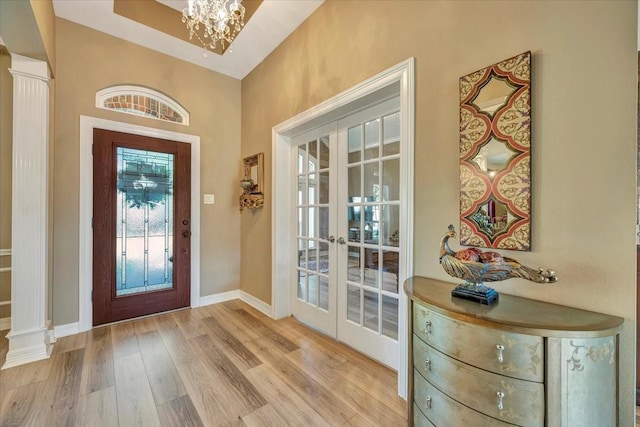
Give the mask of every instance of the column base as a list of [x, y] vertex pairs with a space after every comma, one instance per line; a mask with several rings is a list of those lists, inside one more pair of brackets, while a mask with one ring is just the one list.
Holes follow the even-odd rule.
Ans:
[[7, 353], [5, 362], [1, 369], [6, 369], [36, 361], [49, 358], [53, 347], [50, 340], [49, 322], [47, 322], [47, 327], [41, 329], [18, 333], [14, 333], [12, 329], [6, 336], [9, 341], [9, 349]]

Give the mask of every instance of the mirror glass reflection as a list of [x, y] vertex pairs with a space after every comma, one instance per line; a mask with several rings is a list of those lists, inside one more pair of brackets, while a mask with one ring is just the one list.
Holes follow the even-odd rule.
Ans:
[[485, 112], [489, 114], [493, 114], [507, 104], [510, 99], [510, 97], [517, 88], [511, 85], [503, 78], [492, 75], [488, 81], [479, 91], [476, 97], [470, 102], [477, 107], [479, 111]]
[[489, 236], [494, 237], [507, 230], [509, 225], [517, 218], [509, 209], [507, 205], [499, 201], [492, 198], [485, 203], [480, 205], [475, 213], [471, 217], [471, 218], [478, 228], [482, 232]]
[[508, 166], [511, 157], [517, 154], [516, 152], [510, 150], [504, 142], [492, 137], [478, 152], [476, 156], [471, 159], [478, 167], [482, 171], [487, 172], [489, 176], [493, 178], [496, 173], [504, 169]]

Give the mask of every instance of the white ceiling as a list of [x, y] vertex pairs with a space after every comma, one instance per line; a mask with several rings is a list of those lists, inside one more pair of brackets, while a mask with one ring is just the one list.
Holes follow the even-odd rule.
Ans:
[[[228, 49], [223, 56], [209, 52], [205, 58], [203, 49], [159, 31], [113, 13], [113, 0], [53, 0], [54, 9], [57, 16], [111, 35], [233, 77], [241, 80], [252, 70], [309, 16], [322, 4], [324, 0], [264, 0], [231, 45], [233, 49]], [[181, 11], [186, 5], [186, 0], [157, 0], [162, 3]]]

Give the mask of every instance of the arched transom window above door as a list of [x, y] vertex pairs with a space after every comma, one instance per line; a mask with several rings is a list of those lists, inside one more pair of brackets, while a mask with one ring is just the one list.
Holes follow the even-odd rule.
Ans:
[[178, 124], [189, 125], [189, 114], [186, 109], [173, 99], [158, 91], [146, 87], [131, 85], [119, 85], [106, 88], [96, 92], [96, 107], [100, 108], [134, 115], [147, 117]]

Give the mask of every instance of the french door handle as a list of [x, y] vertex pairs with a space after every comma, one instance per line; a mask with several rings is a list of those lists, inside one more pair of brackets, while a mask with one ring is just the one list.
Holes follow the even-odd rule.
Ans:
[[323, 236], [325, 237], [322, 237], [322, 240], [327, 241], [331, 243], [334, 243], [335, 241], [335, 237], [332, 235], [328, 236], [330, 237]]
[[337, 240], [338, 243], [342, 245], [344, 245], [346, 242], [344, 238], [343, 237], [339, 237]]

